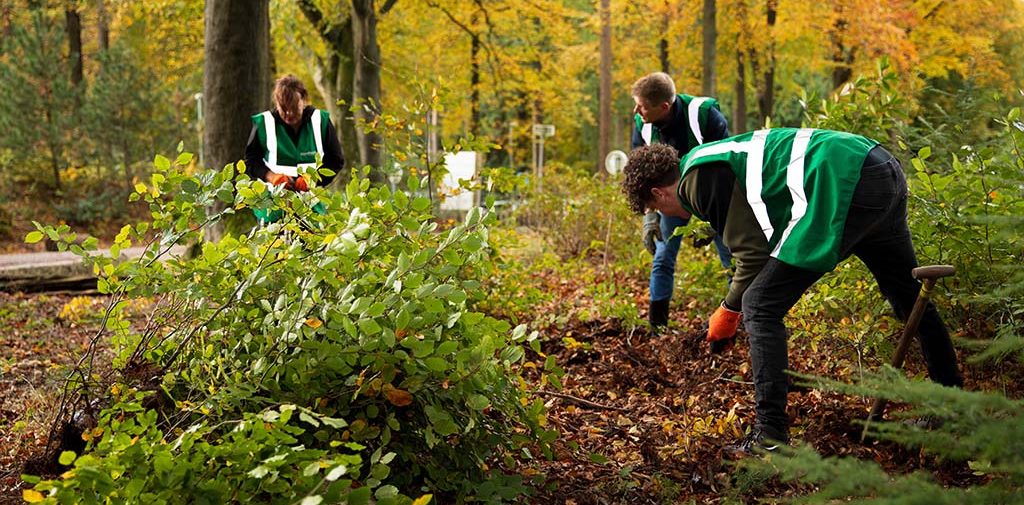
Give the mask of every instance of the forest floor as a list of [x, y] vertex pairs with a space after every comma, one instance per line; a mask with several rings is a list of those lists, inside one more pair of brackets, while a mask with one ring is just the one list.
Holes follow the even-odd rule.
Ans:
[[[543, 395], [549, 410], [549, 424], [562, 434], [555, 444], [555, 459], [523, 462], [524, 475], [541, 484], [531, 502], [576, 504], [717, 503], [725, 500], [745, 502], [784, 497], [807, 489], [775, 481], [737, 480], [734, 464], [722, 459], [722, 448], [740, 436], [752, 418], [752, 390], [746, 345], [742, 338], [736, 347], [722, 355], [710, 355], [703, 341], [702, 319], [688, 316], [685, 299], [674, 307], [674, 322], [668, 330], [656, 336], [644, 328], [626, 329], [617, 321], [598, 318], [584, 321], [570, 310], [565, 324], [542, 329], [545, 353], [556, 356], [565, 373], [561, 391], [547, 386]], [[24, 461], [43, 447], [64, 375], [87, 347], [96, 330], [107, 296], [31, 295], [0, 293], [0, 397], [0, 503], [20, 503]], [[923, 469], [944, 485], [957, 486], [980, 482], [965, 463], [942, 463], [929, 456], [885, 442], [859, 443], [860, 426], [853, 421], [864, 418], [869, 401], [834, 393], [807, 389], [789, 395], [794, 440], [810, 444], [825, 456], [846, 455], [877, 461], [887, 470], [900, 473]], [[798, 343], [791, 346], [790, 364], [793, 369], [830, 378], [848, 379], [851, 367], [845, 351], [820, 347], [816, 352]], [[1022, 397], [1024, 369], [963, 366], [969, 390], [998, 389], [1015, 398]], [[585, 310], [589, 287], [579, 280], [546, 278], [539, 272], [537, 281], [560, 292], [550, 307], [536, 307], [537, 314], [565, 311], [566, 302]], [[636, 284], [636, 307], [646, 306], [641, 280], [621, 279], [623, 285]], [[909, 373], [921, 374], [920, 353], [913, 353]], [[99, 356], [109, 362], [112, 353], [102, 347]]]

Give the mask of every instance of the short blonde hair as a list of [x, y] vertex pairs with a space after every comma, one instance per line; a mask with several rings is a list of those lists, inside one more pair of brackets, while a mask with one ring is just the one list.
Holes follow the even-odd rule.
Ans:
[[661, 72], [655, 72], [641, 78], [634, 83], [631, 88], [631, 95], [640, 99], [647, 105], [653, 106], [666, 102], [670, 102], [674, 101], [676, 94], [676, 89], [673, 80], [667, 73]]

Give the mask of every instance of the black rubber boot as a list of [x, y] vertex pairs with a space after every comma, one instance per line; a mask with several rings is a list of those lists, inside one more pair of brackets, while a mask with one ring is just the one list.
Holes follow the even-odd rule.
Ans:
[[669, 311], [670, 299], [651, 301], [649, 307], [649, 322], [651, 326], [660, 327], [667, 326], [669, 317]]

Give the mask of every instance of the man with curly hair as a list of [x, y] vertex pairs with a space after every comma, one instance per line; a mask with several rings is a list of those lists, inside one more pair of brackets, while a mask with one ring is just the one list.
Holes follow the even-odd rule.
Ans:
[[[742, 456], [788, 443], [787, 391], [788, 335], [782, 318], [812, 284], [852, 253], [863, 261], [899, 318], [907, 319], [921, 286], [910, 274], [917, 261], [907, 221], [907, 185], [899, 161], [875, 141], [855, 134], [823, 130], [780, 128], [752, 132], [697, 147], [678, 161], [670, 148], [654, 145], [635, 150], [625, 168], [622, 188], [634, 213], [653, 208], [665, 215], [686, 218], [692, 215], [709, 223], [733, 253], [737, 268], [727, 296], [711, 317], [706, 340], [714, 345], [733, 341], [742, 316], [749, 342], [756, 401], [756, 424], [744, 439], [725, 451], [731, 456]], [[919, 328], [921, 347], [932, 381], [949, 386], [963, 385], [950, 336], [934, 306], [929, 302]]]
[[[667, 73], [657, 72], [643, 77], [632, 84], [631, 93], [635, 103], [632, 148], [658, 143], [672, 146], [681, 156], [700, 144], [729, 137], [728, 123], [720, 111], [718, 103], [714, 98], [677, 94], [673, 79]], [[653, 257], [650, 279], [650, 302], [648, 316], [650, 324], [655, 327], [668, 325], [669, 308], [674, 286], [675, 265], [681, 243], [681, 237], [672, 237], [676, 228], [686, 226], [688, 219], [662, 215], [652, 209], [643, 218], [643, 243]], [[722, 266], [727, 269], [731, 266], [731, 256], [717, 235], [715, 242]]]

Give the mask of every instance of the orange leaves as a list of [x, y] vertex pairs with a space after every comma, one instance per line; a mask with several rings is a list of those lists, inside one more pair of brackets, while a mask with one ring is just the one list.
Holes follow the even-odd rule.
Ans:
[[385, 396], [390, 403], [396, 406], [401, 407], [407, 406], [411, 404], [413, 400], [412, 394], [405, 390], [396, 388], [387, 383], [383, 388]]

